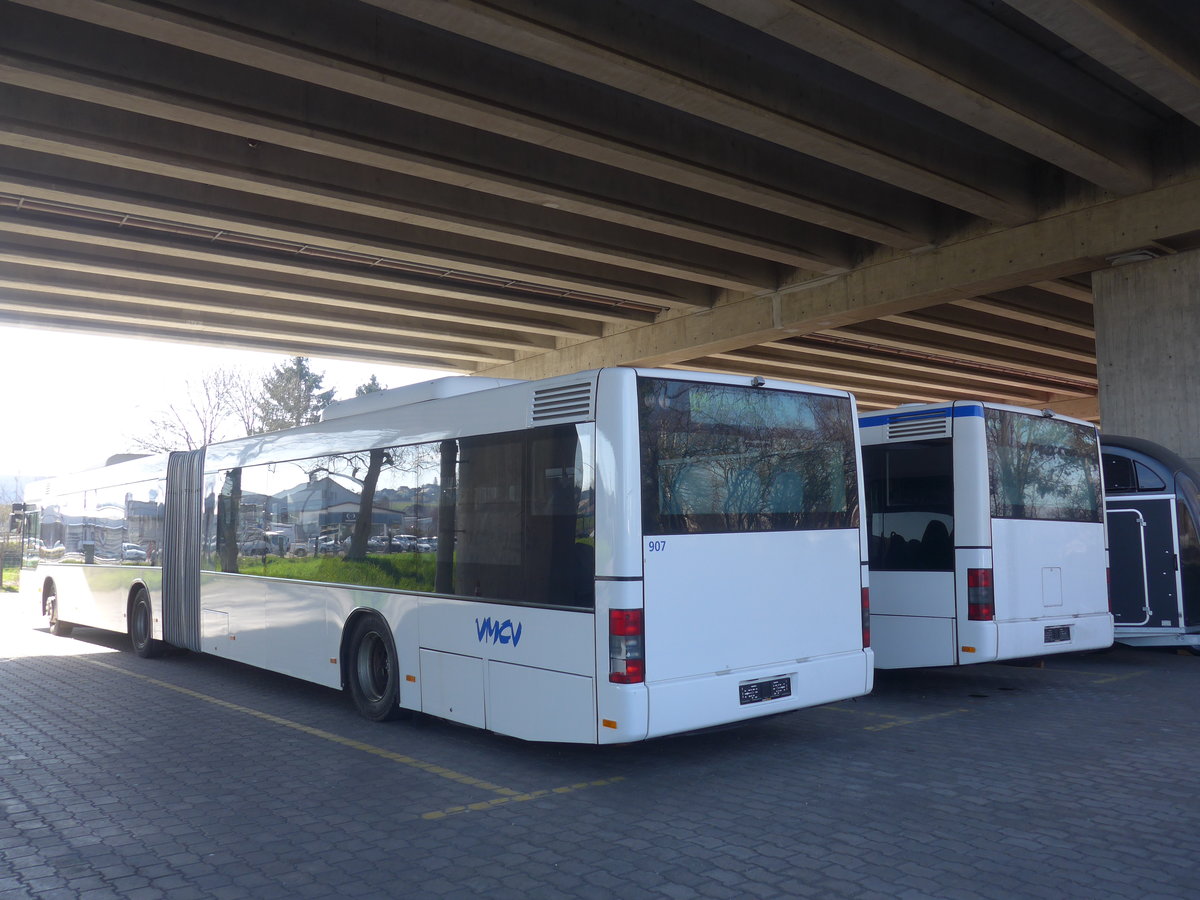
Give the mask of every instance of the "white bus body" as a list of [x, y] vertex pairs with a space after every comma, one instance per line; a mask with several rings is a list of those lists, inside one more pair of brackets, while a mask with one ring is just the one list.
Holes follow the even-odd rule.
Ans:
[[[462, 378], [438, 391], [422, 385], [330, 415], [320, 424], [127, 463], [34, 485], [27, 498], [39, 511], [29, 524], [45, 546], [28, 578], [60, 633], [76, 623], [130, 633], [135, 650], [148, 656], [161, 641], [349, 691], [368, 719], [411, 709], [528, 740], [615, 744], [688, 731], [861, 695], [872, 688], [873, 658], [865, 632], [866, 538], [859, 513], [860, 460], [853, 398], [845, 392], [707, 374], [613, 368], [535, 382], [495, 383]], [[113, 548], [125, 542], [145, 548], [146, 560], [119, 560]], [[257, 536], [287, 530], [293, 541], [264, 548]]]
[[1086, 422], [1003, 405], [957, 401], [948, 403], [909, 406], [861, 415], [871, 586], [873, 644], [878, 668], [899, 668], [969, 664], [1107, 647], [1114, 637], [1106, 584], [1107, 559], [1096, 428]]

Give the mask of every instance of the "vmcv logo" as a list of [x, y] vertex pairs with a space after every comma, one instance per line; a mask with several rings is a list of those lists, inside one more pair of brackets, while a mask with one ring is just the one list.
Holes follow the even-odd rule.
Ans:
[[515, 647], [519, 642], [522, 632], [522, 624], [518, 622], [515, 627], [511, 619], [501, 621], [493, 621], [490, 616], [480, 621], [477, 617], [475, 621], [479, 643], [485, 643], [489, 638], [493, 644], [498, 643], [506, 644], [511, 643]]

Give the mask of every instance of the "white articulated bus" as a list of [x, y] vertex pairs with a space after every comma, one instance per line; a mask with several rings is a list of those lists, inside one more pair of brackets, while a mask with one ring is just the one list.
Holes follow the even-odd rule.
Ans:
[[530, 740], [617, 743], [688, 731], [861, 695], [872, 688], [873, 659], [868, 637], [866, 539], [859, 512], [860, 461], [854, 400], [848, 393], [745, 378], [613, 367], [534, 383], [451, 377], [339, 403], [317, 425], [241, 439], [39, 483], [27, 495], [37, 565], [28, 573], [58, 634], [80, 624], [129, 633], [136, 652], [151, 656], [163, 643], [216, 655], [350, 692], [361, 714], [380, 721], [408, 709]]
[[977, 402], [958, 402], [912, 406], [860, 415], [869, 539], [873, 643], [878, 668], [897, 668], [953, 665], [1032, 657], [1110, 646], [1114, 623], [1108, 607], [1106, 542], [1097, 433], [1094, 425], [1045, 412]]

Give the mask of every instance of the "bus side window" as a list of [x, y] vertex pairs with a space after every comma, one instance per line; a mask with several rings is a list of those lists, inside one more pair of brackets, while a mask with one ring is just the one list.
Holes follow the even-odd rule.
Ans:
[[950, 439], [940, 439], [863, 447], [863, 458], [870, 519], [869, 536], [869, 564], [873, 569], [908, 571], [949, 571], [953, 569], [953, 463]]
[[226, 473], [224, 482], [217, 499], [217, 523], [216, 546], [221, 572], [238, 573], [238, 546], [237, 542], [239, 509], [242, 495], [241, 486], [241, 468], [235, 468]]

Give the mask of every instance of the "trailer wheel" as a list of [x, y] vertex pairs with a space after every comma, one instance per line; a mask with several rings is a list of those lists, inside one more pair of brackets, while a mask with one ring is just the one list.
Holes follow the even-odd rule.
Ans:
[[390, 631], [382, 619], [372, 615], [359, 619], [353, 629], [348, 645], [348, 687], [358, 712], [367, 719], [380, 722], [397, 718], [402, 714], [398, 705], [399, 693], [399, 669], [395, 645]]
[[52, 590], [45, 599], [45, 606], [50, 622], [50, 633], [56, 636], [66, 637], [71, 635], [74, 627], [72, 623], [61, 621], [58, 617], [58, 603], [56, 593]]
[[161, 652], [161, 643], [153, 639], [153, 622], [151, 601], [148, 592], [143, 588], [138, 588], [130, 604], [128, 623], [128, 627], [131, 646], [136, 655], [143, 658], [157, 657]]

